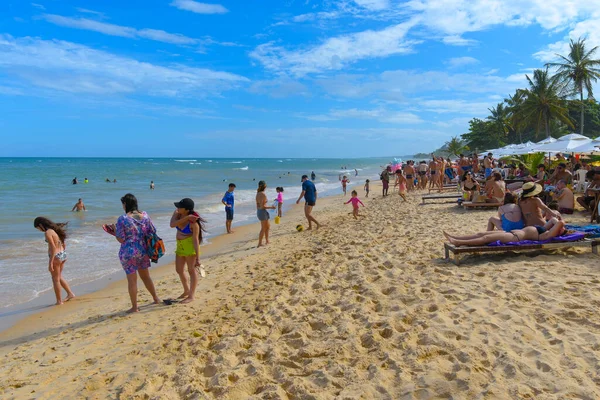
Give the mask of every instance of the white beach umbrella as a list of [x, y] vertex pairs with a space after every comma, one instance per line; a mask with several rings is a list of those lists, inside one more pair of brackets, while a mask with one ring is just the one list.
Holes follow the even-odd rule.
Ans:
[[537, 152], [554, 153], [558, 152], [563, 153], [571, 153], [574, 148], [587, 144], [593, 140], [582, 135], [576, 134], [570, 134], [562, 137], [558, 139], [554, 142], [535, 146], [534, 149]]
[[556, 142], [558, 140], [552, 137], [550, 137], [545, 139], [544, 139], [534, 144], [537, 145], [543, 145]]
[[600, 153], [600, 141], [599, 139], [595, 139], [586, 143], [574, 148], [570, 151], [570, 153], [581, 154], [596, 154]]

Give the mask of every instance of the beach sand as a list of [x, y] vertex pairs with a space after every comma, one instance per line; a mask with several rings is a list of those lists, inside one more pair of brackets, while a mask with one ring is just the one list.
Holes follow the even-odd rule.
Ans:
[[[201, 257], [209, 275], [199, 283], [198, 300], [189, 305], [155, 306], [140, 283], [141, 314], [123, 314], [130, 306], [125, 281], [25, 319], [0, 335], [0, 396], [4, 399], [110, 398], [135, 399], [419, 399], [439, 398], [468, 399], [531, 399], [600, 398], [600, 296], [599, 259], [589, 249], [466, 257], [460, 268], [443, 261], [443, 229], [454, 233], [482, 231], [494, 211], [464, 210], [450, 203], [420, 205], [420, 197], [409, 195], [409, 202], [403, 203], [397, 194], [382, 198], [375, 184], [369, 199], [359, 196], [365, 202], [364, 217], [355, 222], [339, 196], [319, 200], [313, 215], [326, 226], [317, 231], [296, 233], [296, 224], [307, 225], [298, 206], [273, 227], [270, 246], [256, 250], [258, 226], [238, 227], [235, 234], [217, 238]], [[177, 297], [182, 291], [172, 265], [151, 271], [161, 298]], [[586, 223], [585, 215], [567, 216], [569, 222]]]

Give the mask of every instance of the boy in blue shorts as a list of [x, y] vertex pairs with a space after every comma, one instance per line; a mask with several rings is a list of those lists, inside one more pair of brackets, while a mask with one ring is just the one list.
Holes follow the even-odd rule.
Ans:
[[228, 189], [225, 193], [223, 199], [222, 197], [222, 202], [225, 206], [226, 218], [226, 229], [228, 234], [233, 233], [231, 229], [231, 225], [233, 220], [234, 214], [234, 191], [237, 186], [233, 183], [229, 183]]

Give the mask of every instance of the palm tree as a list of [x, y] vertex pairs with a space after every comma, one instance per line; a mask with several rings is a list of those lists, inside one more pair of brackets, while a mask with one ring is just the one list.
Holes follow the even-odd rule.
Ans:
[[494, 123], [497, 128], [498, 133], [500, 138], [504, 139], [507, 135], [507, 120], [508, 110], [503, 103], [498, 103], [495, 108], [487, 108], [491, 115], [487, 117], [487, 120]]
[[522, 89], [517, 89], [513, 95], [509, 95], [509, 97], [504, 100], [507, 105], [507, 117], [512, 129], [518, 134], [519, 138], [519, 143], [523, 143], [522, 138], [523, 122], [520, 117], [519, 111], [522, 105], [526, 95], [526, 92]]
[[446, 143], [446, 150], [450, 156], [451, 155], [457, 156], [464, 152], [462, 151], [468, 150], [468, 147], [464, 145], [464, 144], [458, 137], [454, 136], [451, 140]]
[[563, 86], [557, 77], [550, 77], [547, 68], [544, 70], [534, 70], [533, 79], [526, 75], [529, 84], [529, 88], [524, 90], [525, 99], [517, 113], [522, 122], [530, 126], [535, 126], [537, 136], [543, 126], [545, 129], [546, 137], [550, 137], [550, 121], [556, 120], [573, 128], [565, 102], [565, 100], [558, 95], [563, 91]]
[[580, 134], [583, 135], [584, 129], [584, 112], [583, 93], [585, 89], [589, 98], [593, 98], [593, 93], [592, 82], [596, 82], [600, 75], [600, 59], [593, 59], [594, 54], [598, 48], [597, 46], [588, 51], [585, 46], [585, 39], [579, 38], [575, 43], [571, 38], [570, 45], [570, 51], [567, 57], [557, 54], [562, 62], [547, 63], [546, 66], [557, 67], [556, 77], [570, 89], [571, 95], [575, 94], [579, 94], [581, 104], [580, 127]]
[[518, 164], [523, 164], [528, 171], [531, 175], [535, 175], [538, 165], [544, 164], [545, 157], [545, 153], [532, 153], [534, 154], [529, 154], [517, 156], [510, 158], [510, 161], [514, 162]]

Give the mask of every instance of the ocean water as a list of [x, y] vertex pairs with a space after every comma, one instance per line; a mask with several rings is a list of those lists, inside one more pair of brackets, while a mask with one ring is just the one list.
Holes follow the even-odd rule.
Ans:
[[[347, 174], [353, 183], [376, 179], [382, 166], [390, 162], [390, 158], [342, 159], [233, 159], [63, 158], [0, 158], [0, 307], [7, 307], [29, 301], [52, 288], [48, 269], [47, 247], [42, 233], [32, 227], [36, 216], [45, 216], [56, 222], [68, 222], [67, 250], [69, 257], [65, 265], [64, 276], [72, 286], [93, 281], [122, 270], [118, 259], [119, 243], [100, 228], [105, 223], [114, 223], [123, 212], [120, 199], [125, 193], [132, 193], [137, 197], [140, 209], [148, 212], [165, 243], [168, 256], [174, 252], [175, 232], [168, 226], [174, 207], [173, 202], [188, 196], [196, 201], [196, 209], [207, 221], [207, 238], [224, 233], [224, 207], [220, 201], [230, 182], [236, 183], [236, 211], [233, 226], [256, 222], [254, 201], [258, 180], [265, 180], [268, 186], [267, 195], [270, 201], [276, 197], [275, 186], [284, 186], [284, 207], [296, 201], [301, 191], [300, 176], [314, 171], [317, 176], [315, 182], [321, 196], [341, 193], [338, 175]], [[70, 212], [78, 198], [82, 198], [88, 212]], [[172, 260], [171, 256], [162, 258], [159, 265]], [[149, 190], [150, 181], [154, 181], [156, 190]], [[70, 182], [76, 177], [80, 184], [74, 185]], [[354, 177], [356, 167], [360, 176]], [[83, 183], [86, 177], [90, 183]]]

